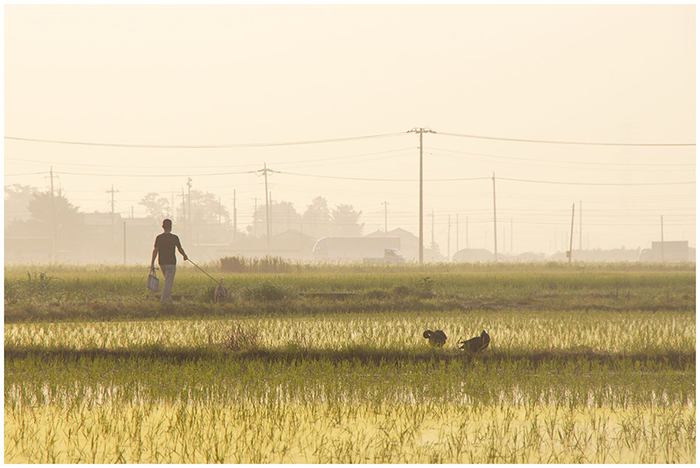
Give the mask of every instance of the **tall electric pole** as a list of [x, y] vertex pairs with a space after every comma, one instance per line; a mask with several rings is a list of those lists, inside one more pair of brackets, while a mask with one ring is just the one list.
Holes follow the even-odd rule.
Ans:
[[575, 208], [575, 204], [576, 203], [572, 204], [572, 213], [571, 230], [570, 235], [569, 256], [569, 261], [570, 265], [572, 263], [573, 253], [573, 240], [574, 230]]
[[113, 185], [112, 183], [111, 190], [107, 190], [106, 193], [110, 193], [111, 195], [111, 215], [113, 218], [114, 214], [114, 205], [115, 203], [114, 198], [114, 194], [120, 192], [117, 190], [115, 190]]
[[106, 193], [110, 193], [111, 195], [111, 215], [112, 233], [112, 237], [113, 237], [112, 241], [114, 242], [115, 235], [114, 216], [114, 193], [119, 191], [117, 189], [116, 192], [112, 183], [111, 190], [107, 190]]
[[419, 264], [423, 264], [423, 252], [424, 248], [423, 243], [423, 133], [435, 133], [434, 131], [424, 128], [413, 128], [406, 133], [418, 133], [419, 135], [420, 148], [419, 171]]
[[496, 203], [496, 183], [495, 172], [493, 172], [493, 204], [494, 208], [493, 212], [494, 220], [494, 258], [496, 262], [498, 261], [497, 246], [497, 226]]
[[387, 223], [388, 217], [388, 211], [387, 207], [388, 203], [386, 200], [385, 202], [383, 202], [384, 207], [384, 211], [385, 231], [384, 229], [385, 235], [388, 231], [388, 221]]
[[54, 191], [54, 178], [53, 169], [50, 165], [50, 176], [51, 198], [51, 210], [52, 232], [52, 257], [55, 261], [57, 250], [57, 239], [58, 235], [57, 222], [56, 205]]
[[270, 195], [268, 191], [268, 172], [273, 172], [267, 169], [265, 162], [264, 165], [264, 169], [257, 171], [263, 173], [265, 181], [266, 208], [265, 210], [266, 216], [267, 246], [267, 255], [270, 256], [270, 199], [269, 201]]

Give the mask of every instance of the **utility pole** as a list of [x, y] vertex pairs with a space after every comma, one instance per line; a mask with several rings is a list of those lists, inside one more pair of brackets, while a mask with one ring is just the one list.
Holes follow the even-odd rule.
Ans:
[[114, 194], [119, 192], [117, 189], [116, 192], [112, 183], [111, 190], [107, 190], [106, 193], [110, 193], [111, 195], [111, 215], [113, 219], [114, 213], [114, 203], [115, 205], [114, 198]]
[[264, 164], [264, 169], [257, 171], [263, 173], [265, 181], [266, 208], [265, 210], [266, 214], [266, 218], [267, 222], [266, 221], [267, 239], [267, 252], [268, 258], [270, 255], [270, 204], [269, 206], [270, 200], [270, 195], [268, 191], [268, 172], [273, 172], [267, 169], [265, 162]]
[[386, 201], [384, 202], [383, 203], [384, 207], [384, 211], [385, 217], [384, 215], [385, 221], [385, 231], [385, 235], [388, 231], [387, 225], [388, 226], [387, 220], [388, 218], [387, 208], [388, 202]]
[[572, 211], [571, 230], [570, 235], [569, 256], [569, 261], [570, 265], [572, 263], [573, 253], [573, 240], [574, 230], [575, 208], [575, 204], [576, 203], [572, 204]]
[[119, 191], [117, 189], [116, 192], [112, 183], [111, 190], [107, 190], [106, 193], [111, 193], [111, 215], [112, 233], [112, 237], [113, 237], [112, 241], [115, 242], [115, 238], [114, 213], [114, 193]]
[[495, 172], [493, 172], [493, 199], [494, 211], [493, 209], [494, 217], [494, 257], [496, 262], [498, 261], [497, 246], [497, 226], [496, 203], [496, 183]]
[[52, 258], [55, 260], [57, 252], [57, 241], [58, 233], [57, 226], [56, 205], [54, 191], [54, 178], [53, 169], [50, 165], [50, 176], [51, 198], [51, 213], [52, 235]]
[[431, 210], [431, 227], [432, 225], [431, 234], [431, 249], [433, 244], [434, 246], [435, 241], [434, 238], [434, 210]]
[[423, 133], [435, 133], [434, 131], [424, 128], [413, 128], [406, 133], [418, 133], [419, 135], [420, 148], [419, 171], [419, 264], [423, 264], [423, 252], [424, 248], [423, 243]]

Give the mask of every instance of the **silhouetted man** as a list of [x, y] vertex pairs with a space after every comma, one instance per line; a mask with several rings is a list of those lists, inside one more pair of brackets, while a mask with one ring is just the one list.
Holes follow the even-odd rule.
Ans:
[[171, 233], [172, 227], [172, 221], [169, 219], [165, 219], [162, 224], [164, 232], [156, 237], [151, 263], [151, 270], [154, 270], [154, 264], [157, 255], [159, 264], [164, 276], [164, 283], [161, 298], [161, 303], [168, 302], [172, 302], [172, 291], [176, 269], [176, 260], [175, 249], [177, 248], [185, 261], [189, 260], [181, 245], [178, 236]]

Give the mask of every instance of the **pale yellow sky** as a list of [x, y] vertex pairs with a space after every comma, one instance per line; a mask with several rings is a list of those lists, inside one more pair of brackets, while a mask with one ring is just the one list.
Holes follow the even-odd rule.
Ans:
[[[249, 224], [255, 198], [265, 199], [261, 179], [252, 174], [231, 174], [261, 169], [264, 162], [274, 170], [298, 174], [413, 181], [327, 179], [282, 173], [271, 176], [273, 198], [293, 202], [302, 213], [315, 195], [324, 195], [331, 205], [348, 203], [363, 211], [366, 233], [384, 227], [383, 201], [389, 201], [389, 228], [402, 227], [417, 234], [418, 194], [418, 136], [403, 132], [423, 125], [439, 133], [425, 136], [425, 211], [435, 211], [435, 239], [447, 253], [447, 216], [470, 219], [470, 247], [493, 249], [491, 174], [496, 172], [499, 210], [510, 248], [511, 218], [516, 252], [562, 250], [573, 203], [583, 202], [584, 248], [646, 247], [659, 237], [659, 216], [664, 215], [666, 240], [689, 240], [695, 245], [695, 184], [695, 158], [695, 147], [635, 147], [545, 144], [471, 139], [447, 134], [562, 141], [636, 143], [695, 143], [695, 5], [540, 5], [382, 5], [352, 6], [162, 5], [142, 6], [94, 5], [5, 5], [5, 136], [51, 140], [142, 145], [231, 145], [291, 142], [401, 133], [391, 137], [317, 144], [213, 149], [158, 149], [65, 145], [5, 140], [5, 183], [48, 187], [47, 174], [15, 175], [48, 171], [51, 164], [68, 199], [86, 211], [108, 211], [110, 185], [118, 189], [117, 207], [122, 214], [144, 215], [138, 202], [147, 191], [179, 194], [190, 175], [195, 189], [216, 193], [231, 210], [233, 188], [238, 194], [239, 225]], [[425, 236], [431, 242], [431, 218], [427, 216]], [[464, 225], [460, 225], [460, 249], [465, 246]], [[670, 185], [577, 185], [573, 184], [658, 184]], [[484, 178], [471, 181], [447, 181], [456, 178]], [[457, 248], [453, 230], [451, 252]]]

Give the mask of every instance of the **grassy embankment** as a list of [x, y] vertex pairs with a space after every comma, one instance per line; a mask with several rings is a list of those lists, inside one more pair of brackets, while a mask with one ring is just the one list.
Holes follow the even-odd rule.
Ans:
[[[145, 273], [114, 268], [53, 270], [44, 282], [20, 269], [6, 269], [5, 346], [5, 461], [60, 462], [432, 462], [695, 462], [695, 273], [688, 265], [657, 270], [644, 266], [533, 267], [507, 266], [455, 267], [302, 271], [280, 275], [223, 275], [234, 289], [230, 303], [211, 303], [212, 281], [195, 271], [180, 270], [177, 290], [191, 296], [170, 307], [162, 307], [144, 293]], [[484, 354], [469, 356], [456, 348], [457, 341], [477, 334], [486, 328], [494, 340]], [[443, 328], [449, 337], [445, 349], [430, 349], [421, 335], [425, 328]], [[341, 292], [347, 297], [310, 295]]]

